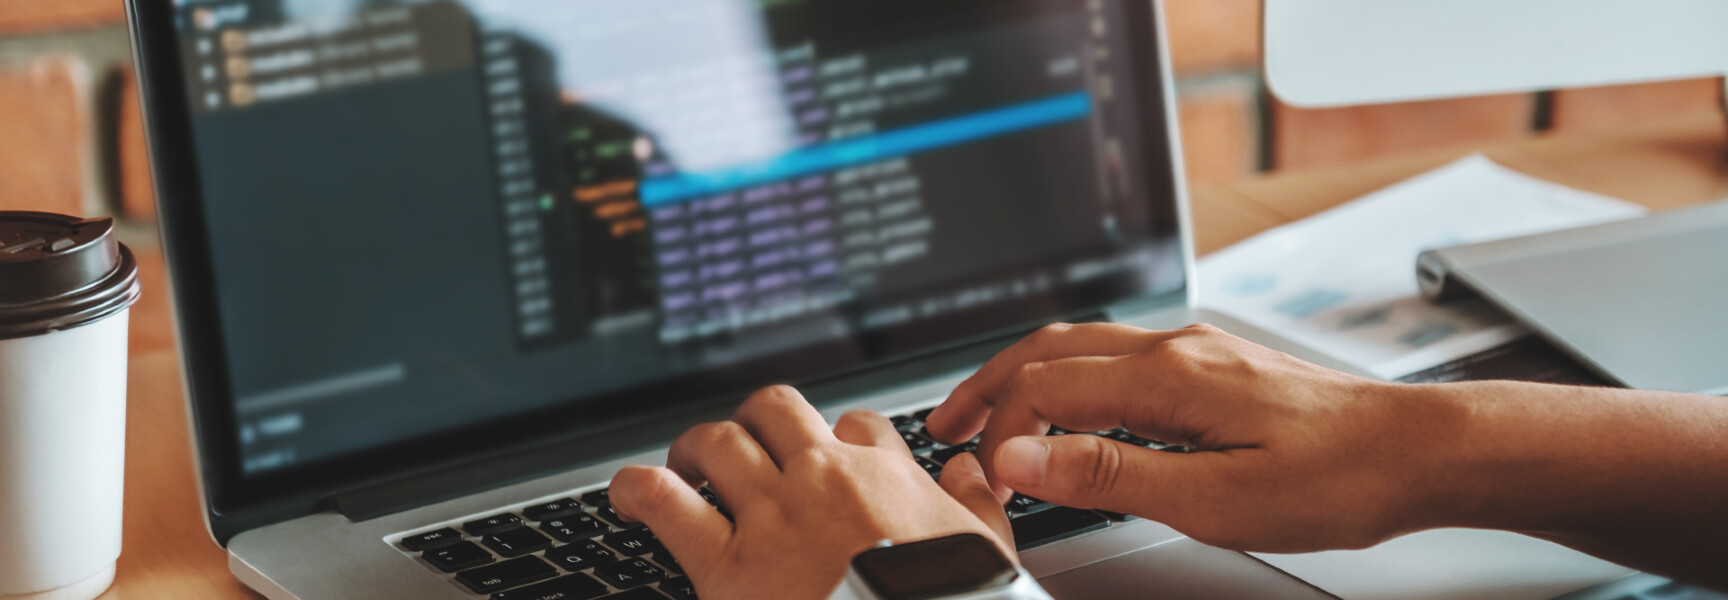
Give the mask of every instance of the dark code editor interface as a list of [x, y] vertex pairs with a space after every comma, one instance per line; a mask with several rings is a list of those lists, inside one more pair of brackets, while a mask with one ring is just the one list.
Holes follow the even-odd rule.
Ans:
[[[1181, 287], [1182, 266], [1166, 190], [1149, 185], [1143, 165], [1168, 161], [1166, 145], [1141, 135], [1159, 100], [1136, 88], [1118, 1], [945, 2], [802, 0], [487, 0], [408, 2], [345, 0], [185, 0], [178, 11], [184, 71], [246, 473], [264, 472], [542, 408], [729, 370], [741, 386], [856, 365], [1057, 314], [1079, 301]], [[645, 393], [632, 399], [642, 411], [677, 404], [677, 395]], [[845, 348], [786, 361], [811, 347]]]

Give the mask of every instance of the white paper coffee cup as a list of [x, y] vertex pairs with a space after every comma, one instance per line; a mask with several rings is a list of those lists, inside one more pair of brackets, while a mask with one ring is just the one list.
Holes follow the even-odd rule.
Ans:
[[123, 493], [128, 312], [139, 293], [136, 262], [130, 252], [115, 240], [112, 219], [86, 220], [41, 213], [0, 212], [0, 599], [89, 600], [103, 593], [112, 581], [120, 552]]

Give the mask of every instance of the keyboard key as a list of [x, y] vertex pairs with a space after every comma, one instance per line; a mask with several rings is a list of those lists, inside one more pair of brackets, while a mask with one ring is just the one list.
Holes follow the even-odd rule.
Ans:
[[644, 527], [609, 533], [600, 539], [624, 556], [635, 557], [660, 550], [664, 548]]
[[1052, 426], [1047, 432], [1046, 436], [1054, 436], [1067, 435], [1074, 432], [1058, 427]]
[[582, 503], [598, 508], [610, 505], [609, 488], [586, 493], [581, 496]]
[[899, 431], [910, 431], [918, 428], [918, 421], [908, 416], [894, 416], [889, 418], [893, 426]]
[[1015, 494], [1007, 504], [1006, 506], [1010, 511], [1020, 514], [1030, 514], [1056, 507], [1055, 505], [1038, 499], [1020, 494]]
[[427, 551], [421, 554], [427, 561], [445, 572], [454, 572], [464, 569], [493, 562], [494, 558], [491, 554], [472, 542], [460, 542], [452, 545]]
[[1132, 515], [1110, 511], [1100, 510], [1094, 510], [1094, 511], [1110, 520], [1114, 522], [1126, 522], [1136, 520], [1140, 518]]
[[901, 436], [909, 448], [915, 452], [931, 447], [934, 442], [914, 432], [901, 432]]
[[596, 511], [595, 515], [608, 524], [614, 527], [621, 529], [632, 527], [635, 524], [625, 521], [612, 506], [608, 505]]
[[462, 527], [470, 536], [484, 536], [522, 526], [521, 518], [513, 514], [505, 513], [465, 523]]
[[509, 558], [520, 556], [541, 550], [551, 546], [552, 542], [549, 538], [530, 528], [518, 528], [485, 537], [482, 542], [488, 547], [502, 556]]
[[654, 561], [659, 565], [666, 569], [668, 573], [675, 575], [684, 573], [682, 566], [671, 553], [662, 547], [654, 555]]
[[944, 465], [924, 457], [915, 457], [916, 462], [932, 477], [939, 477]]
[[547, 551], [544, 556], [554, 564], [568, 571], [578, 571], [613, 562], [616, 557], [614, 553], [595, 540], [583, 540], [573, 544], [560, 546]]
[[564, 517], [553, 518], [542, 523], [541, 529], [561, 542], [568, 543], [598, 535], [606, 531], [608, 527], [593, 516], [585, 513], [578, 513]]
[[1017, 549], [1022, 551], [1038, 546], [1068, 538], [1091, 531], [1106, 528], [1110, 524], [1106, 518], [1094, 512], [1065, 507], [1055, 507], [1035, 513], [1021, 516], [1011, 519], [1010, 523]]
[[492, 565], [464, 571], [456, 575], [456, 580], [477, 593], [486, 594], [556, 576], [559, 572], [555, 567], [536, 557], [529, 556], [506, 561]]
[[929, 415], [933, 412], [934, 408], [919, 411], [913, 414], [913, 418], [920, 422], [927, 421]]
[[[920, 427], [915, 432], [928, 439], [936, 440], [936, 436], [929, 432], [927, 427]], [[963, 443], [970, 443], [975, 445], [981, 441], [981, 433], [975, 436]]]
[[1152, 445], [1152, 440], [1146, 439], [1121, 430], [1116, 430], [1098, 434], [1102, 437], [1123, 443], [1136, 446], [1145, 447]]
[[667, 600], [666, 596], [659, 593], [650, 588], [644, 587], [623, 592], [611, 596], [607, 596], [605, 600]]
[[698, 494], [711, 505], [716, 506], [720, 506], [720, 501], [716, 493], [707, 487], [702, 487], [697, 489]]
[[575, 499], [565, 498], [534, 506], [531, 506], [523, 510], [523, 514], [529, 519], [535, 521], [544, 521], [550, 518], [568, 516], [582, 511], [581, 505]]
[[462, 534], [453, 528], [444, 528], [435, 531], [408, 536], [401, 540], [402, 547], [410, 551], [422, 551], [434, 548], [450, 545], [463, 540]]
[[669, 596], [674, 600], [697, 600], [698, 598], [692, 583], [687, 577], [678, 577], [670, 580], [663, 583], [658, 586], [659, 590]]
[[634, 558], [599, 567], [595, 571], [595, 575], [604, 581], [620, 589], [624, 589], [643, 585], [664, 579], [667, 575], [664, 570], [645, 559], [639, 558]]
[[588, 575], [574, 574], [529, 586], [497, 593], [492, 596], [490, 600], [589, 600], [606, 594], [609, 590], [605, 585]]
[[967, 442], [967, 443], [951, 447], [941, 450], [935, 452], [931, 455], [931, 459], [938, 463], [945, 464], [954, 457], [962, 453], [972, 453], [976, 451], [978, 447], [976, 443]]

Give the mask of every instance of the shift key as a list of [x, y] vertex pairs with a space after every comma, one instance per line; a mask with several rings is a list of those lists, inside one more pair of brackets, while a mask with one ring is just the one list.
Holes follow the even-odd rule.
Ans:
[[1011, 519], [1010, 523], [1017, 550], [1025, 550], [1095, 530], [1106, 528], [1109, 524], [1108, 519], [1094, 512], [1066, 507], [1055, 507], [1035, 513], [1024, 515]]

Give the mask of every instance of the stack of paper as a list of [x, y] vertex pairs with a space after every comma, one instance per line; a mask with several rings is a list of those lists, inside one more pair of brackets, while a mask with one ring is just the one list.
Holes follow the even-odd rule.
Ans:
[[1208, 257], [1200, 263], [1200, 304], [1287, 336], [1389, 380], [1503, 344], [1526, 333], [1495, 310], [1485, 306], [1439, 307], [1420, 297], [1415, 274], [1416, 258], [1422, 251], [1635, 217], [1645, 213], [1641, 206], [1543, 181], [1506, 169], [1481, 156], [1473, 156], [1297, 223], [1275, 229]]

